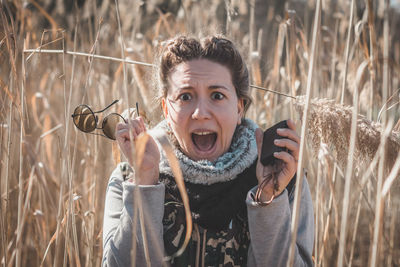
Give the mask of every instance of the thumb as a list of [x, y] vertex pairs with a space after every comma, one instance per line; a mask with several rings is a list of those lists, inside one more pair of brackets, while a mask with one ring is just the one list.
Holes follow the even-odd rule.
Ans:
[[143, 119], [140, 115], [137, 119], [139, 120], [139, 123], [141, 127], [141, 130], [144, 132], [147, 130]]
[[255, 132], [257, 146], [258, 154], [258, 158], [260, 161], [261, 157], [261, 153], [263, 140], [263, 131], [259, 128], [257, 128]]

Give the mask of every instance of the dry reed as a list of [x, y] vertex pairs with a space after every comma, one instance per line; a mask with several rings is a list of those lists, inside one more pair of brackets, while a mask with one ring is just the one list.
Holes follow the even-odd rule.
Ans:
[[[95, 107], [105, 106], [110, 99], [122, 99], [116, 110], [124, 110], [137, 101], [153, 125], [161, 119], [159, 108], [153, 104], [153, 89], [150, 80], [155, 49], [162, 40], [180, 33], [188, 32], [199, 35], [215, 32], [205, 28], [226, 30], [229, 37], [242, 48], [249, 64], [255, 102], [247, 114], [264, 128], [293, 115], [295, 108], [301, 116], [306, 105], [306, 97], [300, 97], [313, 87], [308, 110], [307, 131], [302, 130], [304, 150], [302, 160], [307, 171], [316, 214], [314, 254], [316, 266], [346, 265], [357, 266], [400, 266], [399, 224], [399, 164], [400, 138], [399, 87], [400, 37], [397, 30], [400, 17], [395, 9], [388, 10], [388, 2], [367, 0], [363, 6], [359, 1], [337, 1], [322, 1], [321, 22], [317, 32], [311, 32], [315, 7], [300, 1], [276, 1], [267, 6], [261, 0], [243, 1], [226, 0], [210, 1], [169, 1], [167, 7], [136, 1], [119, 1], [81, 2], [81, 7], [70, 10], [62, 4], [53, 9], [42, 1], [31, 1], [23, 6], [17, 1], [3, 1], [0, 6], [0, 265], [5, 266], [100, 266], [102, 253], [102, 217], [108, 176], [121, 158], [114, 143], [75, 131], [69, 117], [73, 107], [83, 102]], [[353, 153], [349, 154], [353, 111], [358, 111]], [[346, 168], [350, 159], [353, 163], [354, 171], [345, 196]], [[346, 231], [340, 231], [344, 206], [348, 209]], [[146, 221], [147, 212], [137, 207], [136, 220]], [[344, 106], [326, 98], [343, 100]], [[315, 44], [311, 40], [315, 33], [320, 37]], [[359, 92], [359, 107], [353, 99]], [[127, 69], [125, 64], [135, 64]], [[386, 125], [395, 125], [392, 130]], [[314, 64], [311, 55], [317, 59]]]
[[[350, 138], [351, 119], [352, 107], [339, 104], [333, 100], [327, 99], [313, 99], [311, 102], [308, 135], [311, 145], [313, 149], [314, 155], [318, 155], [321, 142], [329, 145], [330, 150], [335, 152], [335, 157], [342, 168], [346, 165]], [[381, 136], [383, 129], [381, 124], [367, 119], [363, 116], [359, 115], [357, 121], [357, 134], [354, 153], [355, 167], [360, 170], [371, 162], [378, 150], [379, 145], [381, 141]], [[392, 131], [387, 140], [389, 149], [386, 150], [386, 163], [385, 170], [390, 171], [395, 161], [400, 150], [400, 133]], [[299, 113], [302, 114], [304, 107], [304, 98], [299, 96], [295, 104]]]
[[314, 66], [316, 61], [316, 57], [317, 41], [319, 36], [319, 32], [321, 20], [321, 0], [318, 0], [316, 8], [314, 23], [312, 39], [312, 45], [310, 57], [310, 62], [308, 72], [306, 94], [304, 98], [304, 107], [302, 116], [301, 137], [299, 152], [299, 156], [296, 177], [296, 185], [292, 219], [291, 226], [291, 239], [287, 263], [287, 266], [293, 266], [294, 262], [294, 257], [296, 249], [296, 243], [298, 228], [299, 213], [301, 202], [301, 198], [302, 184], [304, 177], [304, 171], [303, 167], [305, 164], [305, 157], [306, 131], [308, 127], [309, 123], [308, 119], [311, 95], [312, 84], [314, 72]]

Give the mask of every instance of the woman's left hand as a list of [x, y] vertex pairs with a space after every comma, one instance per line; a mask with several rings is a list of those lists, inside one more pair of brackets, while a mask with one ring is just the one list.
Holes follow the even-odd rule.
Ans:
[[[287, 148], [288, 152], [283, 151], [274, 153], [275, 158], [282, 160], [281, 169], [277, 175], [277, 180], [279, 188], [278, 191], [274, 191], [274, 182], [272, 178], [264, 187], [261, 197], [261, 201], [265, 202], [271, 199], [274, 195], [277, 196], [284, 190], [296, 172], [298, 163], [300, 136], [295, 132], [296, 127], [295, 123], [289, 119], [287, 122], [289, 128], [281, 128], [277, 130], [278, 135], [286, 138], [274, 139], [274, 144], [279, 147]], [[274, 171], [274, 166], [265, 166], [260, 162], [263, 137], [263, 132], [259, 127], [256, 131], [256, 139], [258, 151], [258, 160], [256, 170], [256, 174], [259, 185], [270, 173]]]

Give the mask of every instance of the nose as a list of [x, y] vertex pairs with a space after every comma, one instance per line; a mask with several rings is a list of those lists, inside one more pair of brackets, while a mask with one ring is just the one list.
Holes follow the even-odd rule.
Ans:
[[195, 108], [192, 114], [192, 119], [197, 120], [206, 120], [211, 118], [209, 103], [206, 102], [208, 101], [202, 100], [198, 100], [196, 104]]

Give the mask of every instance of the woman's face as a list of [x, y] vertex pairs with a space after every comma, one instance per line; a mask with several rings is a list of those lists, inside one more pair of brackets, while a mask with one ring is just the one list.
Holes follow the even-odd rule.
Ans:
[[243, 113], [243, 101], [237, 97], [229, 69], [222, 65], [205, 59], [200, 59], [181, 63], [175, 67], [169, 76], [169, 86], [166, 98], [162, 99], [162, 104], [164, 115], [173, 131], [183, 153], [194, 160], [206, 159], [210, 161], [214, 161], [229, 149], [236, 126], [241, 123], [241, 117]]

